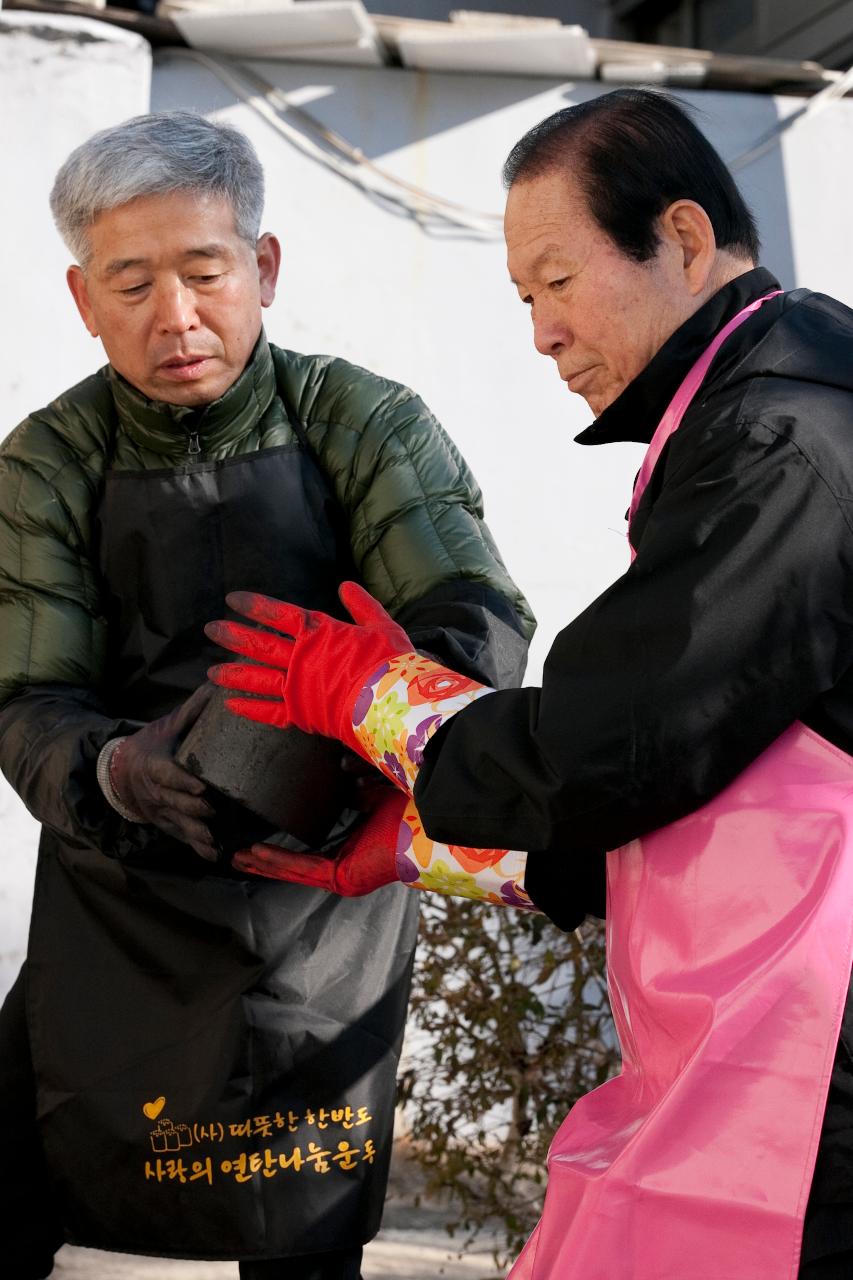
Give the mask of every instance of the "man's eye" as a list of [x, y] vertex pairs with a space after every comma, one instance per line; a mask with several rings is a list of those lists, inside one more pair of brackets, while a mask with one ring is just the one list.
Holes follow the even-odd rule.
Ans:
[[193, 281], [196, 283], [207, 284], [214, 283], [221, 278], [221, 273], [216, 273], [214, 274], [200, 275], [192, 277]]
[[571, 277], [565, 276], [549, 282], [549, 288], [556, 291], [560, 289], [569, 283]]
[[130, 297], [136, 296], [142, 293], [148, 286], [146, 283], [142, 283], [135, 286], [124, 288], [119, 291], [123, 296]]

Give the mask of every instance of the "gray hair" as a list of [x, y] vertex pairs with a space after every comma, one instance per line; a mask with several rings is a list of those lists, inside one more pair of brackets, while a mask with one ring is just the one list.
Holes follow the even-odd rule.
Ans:
[[147, 114], [99, 132], [75, 149], [58, 172], [49, 200], [58, 231], [78, 263], [85, 268], [91, 255], [88, 232], [98, 213], [120, 206], [140, 197], [188, 190], [227, 197], [233, 208], [237, 234], [254, 248], [258, 238], [264, 198], [264, 173], [253, 146], [241, 132], [229, 126], [211, 122], [192, 112], [178, 111]]

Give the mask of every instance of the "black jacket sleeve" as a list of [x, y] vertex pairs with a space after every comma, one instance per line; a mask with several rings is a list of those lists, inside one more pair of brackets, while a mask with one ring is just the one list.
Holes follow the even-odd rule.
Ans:
[[720, 790], [839, 679], [853, 661], [853, 552], [848, 507], [786, 431], [784, 421], [751, 421], [680, 432], [669, 442], [664, 485], [648, 490], [637, 519], [638, 556], [626, 573], [558, 636], [546, 662], [542, 687], [501, 692], [477, 701], [445, 724], [427, 748], [414, 796], [429, 835], [445, 842], [551, 851], [552, 856], [609, 849], [693, 811]]
[[524, 633], [524, 622], [509, 600], [490, 587], [465, 579], [458, 579], [436, 587], [398, 613], [395, 620], [406, 630], [415, 648], [431, 654], [455, 670], [494, 688], [510, 688], [520, 684], [526, 667], [528, 640]]
[[106, 802], [96, 779], [96, 763], [99, 752], [109, 739], [136, 731], [139, 723], [106, 716], [94, 694], [84, 689], [59, 684], [24, 687], [0, 708], [0, 768], [33, 816], [46, 827], [72, 841], [94, 846], [120, 856], [141, 844], [151, 830], [122, 820]]

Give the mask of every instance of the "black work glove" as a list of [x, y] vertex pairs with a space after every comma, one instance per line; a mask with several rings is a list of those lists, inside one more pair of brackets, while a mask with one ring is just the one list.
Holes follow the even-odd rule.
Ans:
[[189, 845], [202, 857], [210, 861], [217, 861], [218, 852], [207, 823], [214, 813], [212, 806], [203, 798], [205, 784], [175, 762], [175, 753], [183, 738], [198, 718], [215, 690], [211, 684], [204, 684], [173, 712], [150, 723], [120, 742], [110, 761], [110, 781], [120, 801], [143, 822], [153, 824], [170, 836]]

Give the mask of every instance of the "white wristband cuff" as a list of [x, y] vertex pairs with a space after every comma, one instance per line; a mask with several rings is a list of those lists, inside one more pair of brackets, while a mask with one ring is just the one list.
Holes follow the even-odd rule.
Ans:
[[128, 821], [139, 824], [144, 823], [145, 819], [132, 809], [125, 805], [114, 788], [110, 775], [110, 767], [113, 756], [118, 747], [125, 741], [128, 734], [109, 740], [101, 750], [97, 759], [96, 772], [97, 780], [101, 790], [110, 806], [123, 818]]

